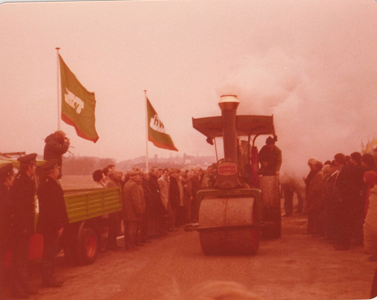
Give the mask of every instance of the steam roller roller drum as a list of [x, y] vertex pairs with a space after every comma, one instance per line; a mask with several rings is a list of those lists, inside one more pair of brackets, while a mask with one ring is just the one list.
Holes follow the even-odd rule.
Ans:
[[259, 232], [255, 225], [255, 220], [254, 198], [247, 197], [243, 198], [219, 198], [206, 196], [203, 199], [200, 206], [199, 215], [199, 234], [202, 251], [208, 255], [219, 255], [223, 254], [228, 255], [251, 255], [257, 252], [259, 245]]

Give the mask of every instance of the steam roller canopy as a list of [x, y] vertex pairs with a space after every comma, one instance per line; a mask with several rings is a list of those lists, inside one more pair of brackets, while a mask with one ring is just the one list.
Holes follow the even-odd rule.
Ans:
[[234, 197], [218, 198], [215, 196], [205, 196], [201, 202], [199, 213], [199, 233], [201, 246], [204, 253], [213, 255], [220, 254], [255, 254], [258, 248], [259, 232], [256, 226], [255, 221], [256, 211], [254, 207], [256, 200], [252, 197]]

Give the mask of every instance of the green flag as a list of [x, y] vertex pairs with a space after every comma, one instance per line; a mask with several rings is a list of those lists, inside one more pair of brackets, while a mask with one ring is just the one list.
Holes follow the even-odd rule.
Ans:
[[165, 131], [164, 125], [160, 119], [158, 115], [147, 98], [147, 105], [148, 127], [148, 140], [152, 142], [156, 147], [164, 149], [178, 151], [173, 142], [170, 136]]
[[95, 128], [95, 110], [96, 102], [94, 92], [88, 92], [81, 84], [65, 63], [59, 54], [61, 81], [61, 117], [64, 122], [75, 127], [78, 136], [91, 141], [96, 142], [99, 138]]

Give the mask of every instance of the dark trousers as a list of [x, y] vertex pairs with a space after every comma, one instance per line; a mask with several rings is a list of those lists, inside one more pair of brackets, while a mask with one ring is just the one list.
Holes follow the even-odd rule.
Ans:
[[139, 221], [125, 221], [125, 235], [124, 239], [125, 243], [125, 248], [128, 249], [134, 248], [136, 245], [140, 223]]
[[332, 241], [335, 241], [336, 232], [335, 231], [335, 227], [336, 221], [334, 220], [335, 216], [335, 212], [334, 203], [330, 200], [332, 199], [327, 199], [327, 202], [325, 199], [324, 210], [324, 228], [325, 234], [328, 239]]
[[190, 212], [190, 222], [198, 222], [199, 216], [199, 208], [200, 204], [198, 200], [194, 197], [191, 203]]
[[140, 236], [138, 242], [142, 242], [148, 239], [149, 233], [149, 214], [145, 213], [142, 215], [142, 219], [140, 225]]
[[176, 208], [170, 208], [168, 214], [168, 224], [169, 230], [171, 230], [175, 227], [177, 218], [177, 215], [178, 207], [174, 207]]
[[29, 249], [30, 235], [21, 233], [14, 236], [11, 249], [12, 255], [10, 267], [12, 287], [12, 292], [25, 291], [30, 289], [28, 278], [28, 272], [27, 267], [28, 263]]
[[184, 225], [185, 223], [185, 218], [186, 214], [185, 207], [183, 206], [179, 206], [177, 209], [175, 225], [176, 226]]
[[157, 215], [156, 214], [152, 214], [149, 216], [148, 223], [148, 236], [151, 237], [155, 237], [158, 235], [159, 223], [159, 219]]
[[284, 205], [285, 215], [290, 216], [292, 215], [293, 211], [293, 200], [294, 192], [293, 188], [289, 187], [285, 187], [284, 190]]
[[117, 238], [120, 226], [121, 221], [118, 215], [113, 214], [115, 215], [110, 215], [108, 219], [109, 230], [108, 235], [108, 247], [111, 248], [116, 248], [117, 246]]
[[56, 281], [54, 274], [56, 266], [57, 260], [57, 256], [59, 249], [59, 236], [56, 234], [45, 234], [43, 235], [44, 239], [44, 244], [42, 262], [42, 278], [44, 282], [49, 283]]
[[309, 210], [308, 213], [308, 232], [313, 234], [316, 235], [324, 235], [324, 215], [322, 210]]
[[157, 234], [160, 236], [166, 235], [168, 230], [168, 218], [167, 214], [162, 215], [158, 216], [157, 225], [158, 231], [157, 229]]
[[335, 239], [337, 244], [346, 247], [350, 247], [351, 230], [353, 222], [352, 214], [350, 213], [350, 209], [347, 203], [337, 202], [335, 206]]
[[352, 212], [354, 222], [352, 228], [352, 236], [355, 240], [356, 244], [362, 245], [363, 243], [363, 226], [365, 218], [365, 204], [360, 198], [360, 202], [356, 203], [355, 202], [354, 208]]

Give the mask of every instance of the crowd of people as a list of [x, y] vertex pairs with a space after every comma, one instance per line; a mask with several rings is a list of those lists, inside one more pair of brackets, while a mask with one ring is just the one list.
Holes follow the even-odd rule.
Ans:
[[305, 186], [304, 193], [301, 192], [298, 184], [288, 180], [283, 184], [285, 216], [292, 216], [292, 204], [293, 192], [297, 193], [298, 204], [296, 212], [308, 214], [308, 224], [306, 233], [321, 237], [333, 244], [336, 250], [348, 250], [352, 246], [364, 246], [366, 252], [370, 254], [369, 260], [373, 261], [377, 260], [377, 188], [376, 183], [377, 173], [376, 161], [374, 155], [369, 153], [364, 154], [354, 152], [349, 155], [337, 153], [334, 158], [323, 163], [314, 158], [308, 159], [309, 172], [307, 176], [303, 178]]
[[[59, 249], [59, 242], [68, 223], [67, 213], [65, 208], [64, 195], [60, 182], [62, 175], [62, 155], [69, 150], [70, 142], [63, 131], [58, 130], [46, 137], [43, 158], [46, 162], [37, 168], [36, 153], [25, 155], [19, 158], [19, 172], [15, 174], [11, 163], [4, 165], [0, 168], [0, 195], [1, 215], [0, 260], [4, 262], [6, 253], [9, 249], [12, 254], [10, 265], [10, 285], [12, 298], [27, 299], [38, 292], [29, 285], [27, 265], [29, 256], [30, 238], [35, 232], [35, 194], [39, 199], [39, 215], [36, 232], [42, 234], [44, 242], [42, 262], [42, 282], [47, 287], [60, 287], [64, 283], [56, 279], [55, 274], [56, 259]], [[153, 239], [163, 236], [185, 224], [198, 222], [199, 214], [199, 204], [195, 196], [200, 189], [214, 186], [217, 169], [215, 164], [208, 167], [206, 171], [199, 167], [187, 170], [151, 167], [148, 173], [136, 168], [125, 173], [111, 165], [93, 172], [94, 188], [122, 187], [123, 211], [104, 216], [107, 225], [101, 234], [100, 245], [102, 251], [118, 249], [117, 238], [122, 227], [122, 220], [124, 225], [124, 246], [127, 251], [135, 251]], [[268, 138], [261, 154], [261, 164], [263, 171], [278, 175], [281, 163], [281, 151], [275, 145], [275, 139]], [[3, 284], [4, 264], [0, 264], [0, 282]], [[0, 285], [0, 300], [5, 299], [2, 285]], [[36, 177], [39, 182], [38, 188], [35, 182]]]
[[168, 234], [168, 232], [175, 231], [177, 227], [190, 223], [197, 223], [199, 207], [194, 196], [200, 189], [212, 186], [215, 175], [215, 170], [214, 166], [209, 166], [206, 171], [199, 167], [187, 170], [182, 170], [175, 168], [163, 168], [151, 167], [148, 173], [136, 167], [126, 173], [116, 169], [114, 165], [110, 165], [103, 169], [93, 171], [94, 188], [122, 187], [123, 211], [119, 213], [114, 213], [107, 216], [109, 225], [108, 231], [103, 234], [101, 241], [101, 248], [104, 252], [107, 249], [113, 250], [119, 248], [116, 241], [123, 219], [124, 223], [125, 249], [129, 251], [139, 250], [142, 245], [149, 243], [154, 239]]
[[[37, 293], [28, 283], [27, 265], [29, 252], [29, 240], [34, 231], [34, 195], [38, 194], [39, 206], [39, 218], [36, 231], [44, 236], [44, 246], [42, 262], [42, 280], [45, 286], [60, 287], [63, 283], [57, 280], [54, 274], [60, 238], [68, 222], [63, 193], [59, 180], [62, 176], [62, 162], [61, 157], [69, 148], [69, 141], [63, 132], [57, 131], [47, 137], [45, 141], [44, 158], [47, 162], [38, 167], [35, 153], [19, 157], [19, 172], [15, 174], [11, 163], [4, 165], [0, 168], [0, 258], [3, 262], [7, 250], [13, 251], [10, 266], [11, 298], [26, 299]], [[311, 172], [303, 178], [305, 187], [302, 191], [295, 180], [284, 180], [282, 186], [284, 197], [285, 217], [293, 216], [293, 194], [297, 194], [298, 203], [296, 212], [308, 214], [307, 234], [321, 237], [333, 244], [336, 250], [346, 250], [353, 246], [363, 246], [370, 255], [369, 260], [377, 261], [377, 169], [375, 157], [371, 154], [363, 154], [355, 152], [348, 156], [339, 153], [323, 164], [315, 158], [309, 159], [308, 164]], [[124, 172], [111, 165], [93, 172], [94, 188], [122, 187], [123, 211], [104, 216], [107, 225], [101, 234], [100, 251], [121, 249], [117, 239], [123, 229], [124, 236], [124, 249], [128, 251], [136, 251], [153, 240], [166, 235], [183, 225], [199, 222], [199, 204], [195, 196], [200, 189], [213, 187], [216, 179], [217, 165], [213, 164], [205, 170], [199, 167], [182, 170], [175, 168], [159, 168], [152, 166], [148, 172], [137, 168]], [[259, 175], [278, 175], [282, 162], [281, 150], [275, 146], [275, 139], [269, 137], [259, 154]], [[40, 179], [37, 191], [33, 180], [37, 172]], [[4, 265], [0, 263], [0, 282], [3, 283]], [[6, 298], [0, 285], [0, 300]]]
[[[69, 150], [70, 142], [63, 131], [58, 130], [46, 137], [43, 158], [46, 162], [38, 165], [36, 153], [25, 155], [18, 158], [19, 164], [19, 170], [15, 174], [13, 163], [8, 163], [0, 167], [0, 260], [4, 263], [6, 253], [9, 249], [12, 254], [9, 269], [10, 294], [13, 299], [29, 299], [31, 295], [37, 294], [37, 290], [33, 289], [29, 283], [27, 264], [29, 256], [30, 238], [35, 233], [42, 234], [44, 242], [41, 273], [43, 285], [49, 287], [60, 287], [64, 283], [56, 279], [55, 272], [60, 239], [68, 222], [64, 199], [64, 195], [60, 182], [62, 175], [62, 155]], [[127, 172], [123, 172], [115, 168], [115, 165], [110, 165], [105, 168], [93, 172], [94, 188], [122, 187], [123, 211], [105, 216], [107, 225], [101, 234], [100, 245], [102, 251], [118, 249], [117, 238], [124, 222], [125, 250], [130, 251], [138, 250], [140, 246], [164, 235], [189, 222], [197, 222], [199, 208], [194, 196], [199, 189], [213, 185], [215, 173], [215, 169], [211, 165], [205, 173], [200, 167], [194, 169], [182, 171], [176, 168], [168, 169], [159, 169], [153, 166], [147, 173], [135, 168]], [[6, 299], [3, 287], [5, 264], [0, 263], [0, 300]], [[34, 225], [35, 219], [35, 195], [38, 195], [39, 213], [37, 226]]]

